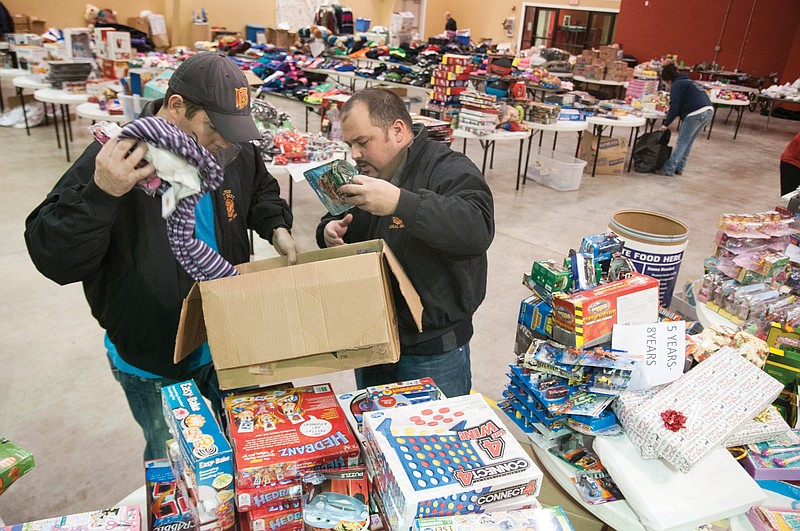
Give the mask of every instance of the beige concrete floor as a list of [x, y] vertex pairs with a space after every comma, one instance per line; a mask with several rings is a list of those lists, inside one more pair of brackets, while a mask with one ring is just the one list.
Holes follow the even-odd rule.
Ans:
[[[24, 130], [0, 128], [0, 236], [4, 243], [0, 252], [0, 328], [0, 434], [33, 452], [38, 466], [0, 497], [0, 515], [8, 524], [113, 505], [142, 484], [141, 455], [144, 441], [128, 410], [122, 392], [110, 374], [102, 342], [102, 331], [92, 318], [79, 285], [60, 287], [40, 275], [30, 263], [22, 237], [25, 216], [38, 204], [69, 165], [56, 147], [53, 127], [36, 127], [27, 138]], [[493, 168], [485, 175], [494, 192], [497, 234], [489, 252], [488, 297], [476, 315], [472, 350], [474, 389], [496, 399], [501, 395], [507, 364], [512, 360], [515, 322], [520, 301], [527, 293], [520, 280], [535, 259], [561, 258], [585, 236], [605, 231], [612, 213], [618, 209], [639, 208], [660, 211], [685, 221], [692, 230], [680, 280], [697, 278], [711, 249], [717, 216], [723, 212], [755, 212], [773, 208], [779, 196], [778, 166], [780, 153], [800, 127], [800, 123], [773, 119], [767, 132], [764, 117], [754, 113], [746, 113], [737, 141], [733, 141], [733, 125], [718, 120], [711, 139], [698, 138], [682, 178], [629, 173], [619, 176], [584, 176], [580, 191], [558, 192], [531, 182], [516, 192], [514, 188], [518, 143], [498, 144]], [[314, 229], [323, 209], [311, 190], [302, 182], [294, 187], [295, 237], [309, 249], [314, 247]], [[73, 121], [73, 158], [90, 142], [86, 120]], [[351, 373], [339, 373], [326, 378], [341, 392], [354, 386]], [[576, 134], [561, 134], [558, 149], [567, 154], [574, 153]], [[287, 101], [281, 105], [302, 125], [302, 106]], [[474, 140], [466, 152], [480, 165], [481, 151]], [[269, 244], [259, 242], [257, 258], [274, 254]], [[552, 135], [546, 134], [544, 146], [551, 145]], [[312, 115], [312, 130], [316, 130], [316, 115]], [[287, 177], [280, 178], [287, 194]]]

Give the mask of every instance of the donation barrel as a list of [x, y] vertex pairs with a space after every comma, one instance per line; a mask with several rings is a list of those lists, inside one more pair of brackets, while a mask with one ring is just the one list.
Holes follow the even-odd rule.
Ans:
[[625, 242], [623, 255], [631, 259], [638, 272], [660, 280], [660, 304], [664, 307], [669, 307], [685, 249], [687, 245], [689, 230], [685, 223], [661, 213], [641, 210], [621, 210], [613, 214], [609, 227], [613, 231]]

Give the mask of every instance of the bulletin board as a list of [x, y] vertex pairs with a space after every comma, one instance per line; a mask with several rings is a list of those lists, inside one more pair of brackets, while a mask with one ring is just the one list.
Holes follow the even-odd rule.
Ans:
[[276, 20], [279, 25], [286, 24], [291, 29], [295, 29], [309, 26], [313, 24], [314, 17], [319, 7], [323, 2], [323, 0], [276, 0]]

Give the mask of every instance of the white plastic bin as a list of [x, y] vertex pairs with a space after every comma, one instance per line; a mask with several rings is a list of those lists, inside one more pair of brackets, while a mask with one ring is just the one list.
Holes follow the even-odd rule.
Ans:
[[571, 191], [579, 189], [584, 166], [588, 163], [582, 160], [550, 150], [540, 148], [537, 152], [531, 154], [531, 159], [527, 171], [527, 177], [538, 183], [560, 191]]
[[154, 98], [147, 98], [137, 95], [130, 95], [118, 94], [117, 98], [123, 106], [124, 114], [126, 118], [133, 120], [137, 118], [146, 104]]

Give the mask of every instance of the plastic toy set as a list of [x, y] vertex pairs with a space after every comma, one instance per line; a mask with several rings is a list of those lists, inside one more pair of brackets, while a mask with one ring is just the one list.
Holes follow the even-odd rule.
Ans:
[[204, 513], [208, 513], [202, 520], [218, 519], [217, 525], [221, 529], [231, 529], [235, 522], [234, 499], [233, 452], [198, 388], [192, 380], [161, 388], [162, 400], [165, 419], [177, 443], [177, 451], [174, 455], [174, 463], [179, 472], [175, 474], [176, 480], [185, 479], [186, 488], [195, 494], [195, 503]]
[[542, 473], [481, 397], [477, 394], [400, 408], [366, 413], [364, 417], [364, 432], [370, 452], [377, 457], [374, 482], [392, 529], [408, 529], [417, 517], [438, 516], [487, 511], [500, 502], [533, 500], [541, 488]]

